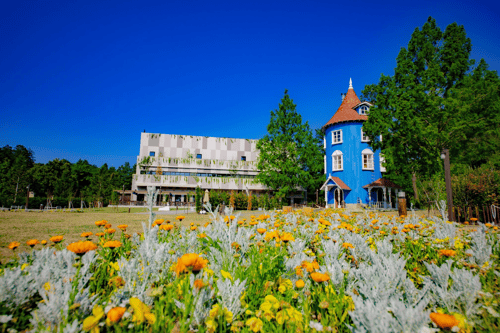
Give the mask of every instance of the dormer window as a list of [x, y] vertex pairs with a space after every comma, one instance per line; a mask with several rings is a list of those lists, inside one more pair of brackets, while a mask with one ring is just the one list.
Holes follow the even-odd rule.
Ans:
[[361, 105], [363, 106], [360, 106], [359, 110], [359, 114], [362, 115], [368, 115], [369, 109], [369, 107], [365, 105]]

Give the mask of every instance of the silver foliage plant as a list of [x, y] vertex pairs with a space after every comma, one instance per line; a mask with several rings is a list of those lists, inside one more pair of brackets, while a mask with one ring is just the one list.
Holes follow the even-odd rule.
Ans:
[[234, 281], [234, 282], [227, 278], [226, 279], [220, 278], [216, 282], [218, 291], [217, 294], [221, 301], [222, 307], [226, 307], [233, 315], [234, 318], [243, 312], [244, 308], [241, 306], [241, 302], [240, 298], [245, 290], [246, 280], [242, 281], [238, 279]]

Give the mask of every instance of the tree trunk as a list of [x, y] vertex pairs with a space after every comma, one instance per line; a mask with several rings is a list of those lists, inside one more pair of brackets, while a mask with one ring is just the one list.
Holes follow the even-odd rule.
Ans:
[[414, 194], [415, 201], [418, 202], [419, 200], [418, 192], [417, 188], [416, 179], [416, 173], [414, 172], [412, 176], [412, 182]]

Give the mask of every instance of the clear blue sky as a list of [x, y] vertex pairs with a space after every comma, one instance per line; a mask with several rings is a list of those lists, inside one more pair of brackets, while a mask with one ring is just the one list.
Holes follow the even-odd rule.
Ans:
[[347, 91], [350, 76], [358, 96], [366, 84], [377, 83], [381, 73], [392, 74], [399, 49], [406, 46], [414, 29], [423, 25], [429, 16], [434, 17], [442, 29], [453, 22], [463, 25], [473, 44], [472, 59], [484, 58], [493, 70], [500, 70], [500, 9], [493, 1], [342, 1], [157, 1], [2, 1], [0, 11], [0, 146], [21, 144], [33, 150], [37, 162], [45, 163], [54, 158], [65, 158], [74, 163], [81, 158], [99, 166], [104, 163], [117, 167], [127, 161], [133, 164], [139, 152], [141, 132], [259, 139], [265, 134], [271, 111], [277, 108], [286, 88], [304, 119], [317, 129], [328, 121], [340, 104], [340, 93]]

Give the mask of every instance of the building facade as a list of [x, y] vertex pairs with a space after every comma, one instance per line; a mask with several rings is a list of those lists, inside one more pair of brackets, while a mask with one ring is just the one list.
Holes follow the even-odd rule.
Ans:
[[198, 186], [204, 190], [244, 191], [255, 195], [268, 189], [254, 180], [259, 171], [256, 169], [258, 154], [256, 147], [257, 140], [212, 137], [148, 133], [141, 133], [140, 153], [137, 159], [136, 173], [133, 177], [132, 186], [132, 201], [140, 201], [147, 190], [147, 186], [153, 186], [160, 191], [160, 200], [164, 202], [167, 197], [170, 201], [185, 202], [192, 202], [195, 189]]
[[325, 158], [324, 159], [326, 180], [321, 189], [325, 191], [325, 199], [327, 206], [337, 208], [352, 205], [378, 204], [378, 206], [387, 208], [393, 207], [396, 202], [395, 197], [400, 187], [381, 177], [385, 169], [382, 164], [383, 160], [379, 151], [373, 151], [369, 145], [370, 139], [362, 132], [362, 125], [368, 118], [369, 110], [372, 104], [360, 101], [353, 88], [351, 79], [346, 95], [342, 94], [342, 102], [336, 113], [332, 117], [322, 128], [324, 135]]

